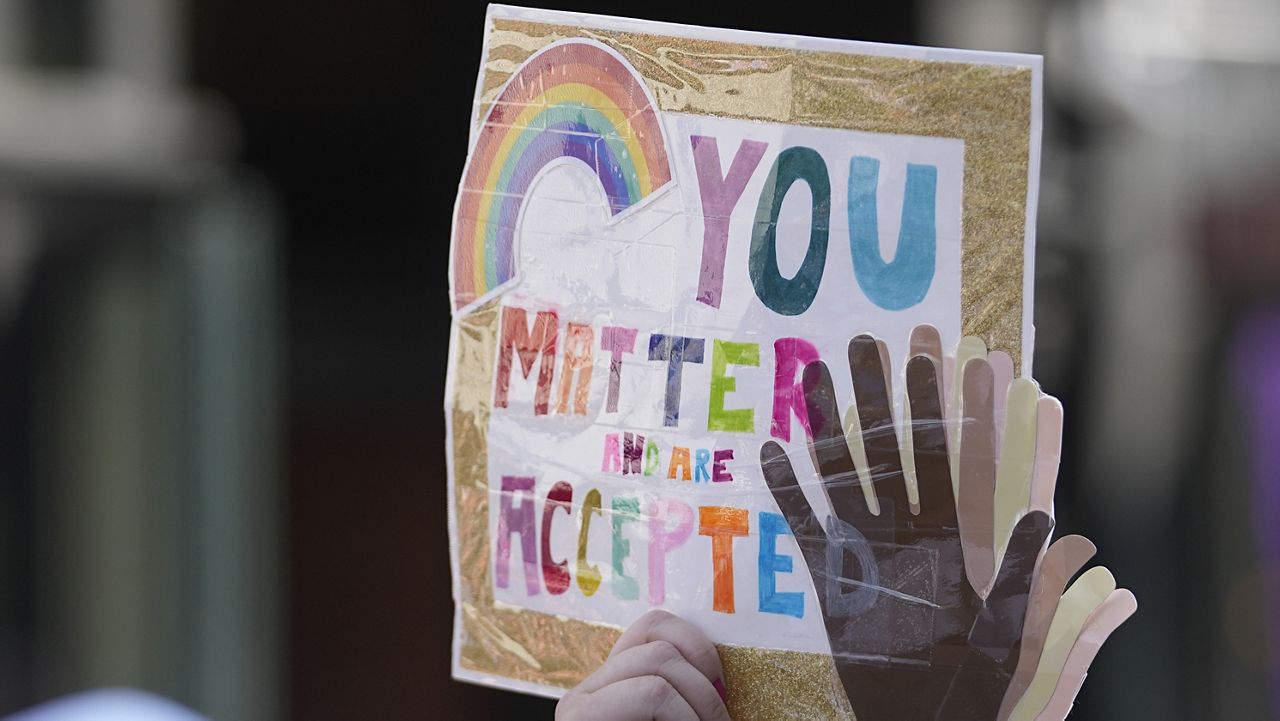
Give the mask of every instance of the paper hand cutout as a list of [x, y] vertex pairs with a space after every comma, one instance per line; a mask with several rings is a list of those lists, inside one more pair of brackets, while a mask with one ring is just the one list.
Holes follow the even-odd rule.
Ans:
[[[1042, 511], [1027, 512], [1015, 524], [987, 595], [967, 574], [936, 367], [930, 357], [914, 357], [906, 367], [911, 443], [919, 502], [918, 513], [910, 507], [885, 371], [875, 339], [860, 335], [849, 344], [849, 363], [865, 455], [880, 513], [874, 515], [866, 504], [846, 438], [829, 372], [820, 360], [807, 367], [804, 374], [806, 408], [813, 435], [808, 447], [834, 515], [819, 523], [782, 448], [771, 441], [760, 450], [764, 477], [796, 538], [814, 582], [839, 676], [855, 714], [864, 721], [925, 719], [994, 720], [1017, 666], [1035, 565], [1052, 527], [1052, 519]], [[974, 477], [989, 489], [995, 480], [962, 473], [959, 482], [961, 498]]]
[[[1042, 394], [1033, 379], [1013, 377], [1011, 358], [999, 351], [989, 353], [983, 340], [969, 336], [960, 341], [955, 358], [943, 354], [938, 331], [928, 325], [916, 327], [911, 336], [912, 354], [925, 354], [945, 367], [943, 397], [951, 400], [946, 416], [976, 420], [978, 428], [994, 427], [995, 437], [983, 432], [964, 434], [960, 423], [948, 423], [954, 478], [966, 474], [986, 480], [968, 484], [969, 496], [960, 498], [959, 519], [965, 532], [966, 560], [971, 578], [985, 579], [1002, 551], [1001, 539], [1007, 539], [1007, 532], [1027, 510], [1042, 510], [1051, 516], [1061, 448], [1063, 408], [1056, 398]], [[1042, 556], [1036, 570], [1017, 668], [998, 715], [999, 721], [1059, 721], [1066, 717], [1100, 646], [1137, 608], [1136, 600], [1130, 591], [1116, 588], [1115, 580], [1105, 568], [1093, 568], [1068, 584], [1096, 552], [1094, 545], [1079, 535], [1058, 538]]]

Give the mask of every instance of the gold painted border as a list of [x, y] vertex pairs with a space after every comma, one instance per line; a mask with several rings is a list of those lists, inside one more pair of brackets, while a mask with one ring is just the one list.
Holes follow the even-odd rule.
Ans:
[[[1032, 115], [1032, 68], [802, 50], [495, 18], [484, 65], [479, 118], [504, 82], [527, 57], [554, 41], [574, 37], [591, 38], [615, 49], [639, 71], [662, 110], [820, 127], [963, 139], [965, 147], [962, 219], [962, 333], [984, 338], [989, 348], [1007, 351], [1021, 368], [1023, 258]], [[530, 611], [495, 606], [489, 579], [487, 523], [459, 523], [457, 543], [462, 631], [458, 662], [467, 671], [568, 689], [599, 666], [619, 634], [617, 629]], [[488, 518], [487, 445], [490, 389], [498, 328], [497, 299], [456, 320], [457, 328], [451, 359], [454, 376], [451, 425], [456, 519]], [[822, 655], [740, 647], [721, 646], [734, 718], [847, 718], [852, 716], [829, 658]]]

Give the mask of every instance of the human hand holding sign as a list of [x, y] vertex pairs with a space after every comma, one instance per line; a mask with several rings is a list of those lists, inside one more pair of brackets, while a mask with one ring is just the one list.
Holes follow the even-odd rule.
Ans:
[[562, 697], [556, 708], [556, 721], [591, 721], [595, 720], [728, 721], [722, 665], [715, 647], [706, 635], [691, 623], [664, 611], [654, 610], [644, 615], [621, 635], [602, 666]]
[[[863, 445], [880, 513], [873, 515], [864, 498], [845, 434], [829, 371], [820, 360], [804, 370], [805, 403], [812, 434], [809, 450], [833, 515], [820, 524], [782, 447], [770, 441], [760, 451], [765, 479], [795, 536], [815, 584], [836, 667], [851, 706], [859, 719], [995, 719], [1017, 666], [1030, 589], [1037, 559], [1052, 528], [1052, 519], [1042, 511], [1027, 512], [1015, 525], [989, 593], [974, 587], [967, 574], [935, 364], [929, 357], [912, 358], [906, 372], [911, 434], [919, 508], [911, 509], [882, 356], [873, 337], [859, 336], [849, 344], [849, 362]], [[990, 480], [961, 472], [960, 495], [975, 482], [990, 487]]]

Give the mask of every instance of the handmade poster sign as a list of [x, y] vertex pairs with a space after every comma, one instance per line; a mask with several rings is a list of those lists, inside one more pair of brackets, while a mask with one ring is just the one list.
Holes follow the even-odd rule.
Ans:
[[732, 31], [490, 6], [469, 150], [455, 208], [450, 276], [454, 315], [447, 395], [450, 515], [455, 603], [454, 672], [457, 678], [557, 696], [599, 666], [622, 629], [651, 608], [665, 608], [704, 628], [720, 648], [734, 718], [1028, 719], [1069, 705], [1097, 646], [1132, 610], [1105, 569], [1093, 569], [1063, 593], [1093, 551], [1079, 536], [1049, 544], [1062, 409], [1030, 380], [1034, 213], [1039, 159], [1041, 66], [1039, 57], [902, 47]]

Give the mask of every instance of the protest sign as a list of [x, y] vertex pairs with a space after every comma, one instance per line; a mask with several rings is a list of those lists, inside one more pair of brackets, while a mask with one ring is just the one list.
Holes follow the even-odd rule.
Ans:
[[[734, 691], [770, 707], [830, 697], [830, 716], [843, 712], [819, 604], [795, 542], [760, 470], [760, 448], [767, 440], [802, 450], [813, 432], [800, 382], [804, 367], [817, 359], [843, 365], [850, 339], [865, 332], [881, 340], [891, 386], [902, 386], [914, 328], [928, 324], [948, 351], [967, 335], [979, 338], [1018, 375], [1028, 375], [1032, 349], [1032, 269], [1041, 119], [1041, 63], [1037, 56], [943, 50], [733, 31], [494, 6], [487, 17], [467, 163], [455, 206], [449, 286], [454, 309], [447, 396], [450, 524], [455, 618], [454, 674], [460, 678], [548, 695], [559, 695], [600, 664], [621, 629], [651, 608], [665, 608], [692, 620], [719, 644]], [[831, 373], [838, 397], [853, 397], [848, 373]]]

